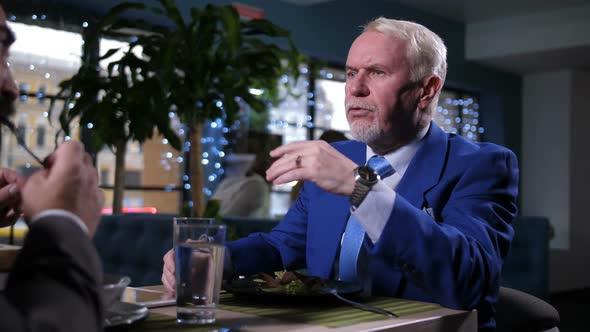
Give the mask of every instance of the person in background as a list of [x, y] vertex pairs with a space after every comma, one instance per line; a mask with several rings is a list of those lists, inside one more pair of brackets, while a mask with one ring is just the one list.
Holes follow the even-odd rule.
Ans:
[[263, 218], [268, 216], [269, 208], [269, 198], [270, 192], [269, 183], [265, 180], [264, 175], [265, 170], [263, 161], [256, 154], [228, 154], [224, 161], [225, 165], [225, 176], [220, 183], [211, 199], [219, 201], [220, 206], [218, 214], [224, 217], [242, 217]]
[[[79, 142], [69, 141], [61, 145], [57, 150], [45, 159], [46, 168], [33, 174], [26, 180], [16, 173], [7, 169], [0, 169], [0, 225], [5, 226], [14, 223], [22, 211], [29, 226], [28, 234], [8, 276], [4, 289], [0, 294], [0, 330], [13, 332], [24, 331], [102, 331], [102, 271], [99, 258], [91, 240], [100, 218], [100, 212], [105, 199], [103, 193], [98, 187], [98, 175], [89, 156]], [[15, 36], [8, 26], [4, 9], [0, 8], [0, 115], [7, 117], [14, 111], [13, 101], [18, 97], [18, 91], [7, 64], [9, 49]]]
[[[495, 331], [494, 317], [503, 262], [514, 234], [511, 224], [516, 215], [519, 173], [516, 156], [510, 150], [491, 143], [476, 143], [454, 134], [446, 133], [432, 121], [447, 71], [446, 48], [440, 37], [422, 25], [407, 21], [378, 18], [367, 25], [350, 47], [346, 63], [345, 107], [354, 140], [330, 144], [320, 140], [291, 143], [271, 151], [270, 156], [277, 159], [267, 171], [267, 180], [280, 184], [301, 180], [306, 181], [297, 200], [279, 224], [270, 233], [255, 233], [227, 244], [226, 278], [268, 271], [306, 269], [308, 274], [319, 277], [357, 282], [376, 295], [437, 303], [447, 307], [466, 310], [477, 309], [480, 331]], [[163, 284], [171, 290], [175, 286], [173, 254], [169, 252], [164, 257]]]

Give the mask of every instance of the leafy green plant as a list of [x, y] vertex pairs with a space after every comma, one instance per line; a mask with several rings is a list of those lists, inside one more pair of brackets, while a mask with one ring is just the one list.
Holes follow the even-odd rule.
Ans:
[[[142, 140], [148, 137], [147, 130], [152, 125], [179, 149], [166, 117], [171, 106], [188, 128], [188, 142], [190, 146], [190, 178], [194, 208], [189, 214], [202, 216], [204, 207], [202, 157], [202, 127], [206, 120], [221, 118], [228, 124], [232, 124], [245, 105], [255, 111], [265, 111], [269, 102], [277, 101], [280, 79], [285, 75], [298, 76], [298, 67], [301, 57], [291, 39], [289, 32], [264, 19], [242, 20], [233, 6], [207, 5], [203, 8], [191, 8], [188, 17], [184, 18], [173, 0], [158, 0], [160, 7], [149, 7], [140, 3], [124, 3], [113, 8], [99, 23], [98, 35], [109, 35], [128, 39], [132, 48], [142, 46], [144, 57], [138, 57], [128, 51], [120, 63], [110, 63], [108, 80], [96, 82], [96, 72], [84, 66], [76, 76], [62, 85], [63, 95], [68, 99], [59, 119], [67, 131], [73, 118], [80, 117], [81, 124], [93, 121], [105, 126], [105, 134], [97, 139], [97, 144], [107, 144], [115, 148], [118, 157], [121, 141], [128, 139]], [[141, 19], [125, 20], [123, 15], [130, 10], [153, 14], [164, 20], [165, 24], [154, 24]], [[110, 75], [115, 66], [131, 75]], [[101, 91], [110, 91], [114, 91], [106, 100]], [[253, 87], [264, 93], [255, 95], [250, 92]], [[115, 130], [119, 128], [119, 123], [126, 123], [124, 130]], [[110, 51], [104, 58], [112, 55], [116, 51]], [[73, 102], [73, 108], [68, 107], [69, 102]], [[79, 98], [73, 92], [80, 92]], [[96, 95], [102, 96], [97, 102]], [[275, 41], [283, 43], [280, 47]]]
[[[168, 95], [168, 86], [154, 74], [153, 67], [154, 63], [149, 59], [136, 55], [135, 50], [144, 45], [138, 40], [130, 43], [129, 48], [120, 59], [111, 61], [106, 71], [98, 68], [98, 60], [111, 59], [118, 49], [109, 50], [102, 58], [96, 60], [90, 48], [97, 43], [102, 31], [95, 28], [87, 37], [79, 71], [71, 78], [60, 83], [60, 90], [57, 96], [65, 100], [59, 114], [59, 121], [64, 135], [71, 135], [72, 123], [79, 122], [80, 127], [92, 128], [92, 143], [97, 151], [106, 145], [115, 153], [115, 174], [113, 204], [113, 213], [121, 213], [125, 181], [125, 158], [128, 141], [137, 141], [141, 143], [152, 137], [156, 130], [165, 137], [174, 148], [181, 149], [180, 139], [171, 128], [168, 112], [172, 105]], [[113, 10], [98, 23], [97, 27], [109, 27], [121, 11]], [[56, 105], [52, 100], [50, 114]]]

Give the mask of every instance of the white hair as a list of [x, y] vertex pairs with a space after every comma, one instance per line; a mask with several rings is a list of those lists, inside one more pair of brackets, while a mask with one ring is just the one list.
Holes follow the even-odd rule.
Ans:
[[[363, 32], [372, 31], [376, 31], [406, 41], [408, 46], [407, 53], [407, 60], [409, 60], [411, 77], [412, 82], [417, 82], [430, 75], [437, 75], [441, 80], [441, 87], [443, 87], [447, 72], [447, 49], [442, 39], [436, 34], [424, 26], [413, 22], [379, 17], [363, 27]], [[436, 107], [440, 89], [432, 103], [432, 108]]]

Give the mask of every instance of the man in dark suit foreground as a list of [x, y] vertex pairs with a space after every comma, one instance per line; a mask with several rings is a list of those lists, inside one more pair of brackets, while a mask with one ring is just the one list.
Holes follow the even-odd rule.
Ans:
[[[104, 201], [104, 195], [98, 187], [98, 176], [90, 157], [79, 142], [70, 141], [63, 144], [46, 159], [44, 169], [35, 173], [26, 181], [18, 174], [7, 169], [0, 169], [0, 226], [5, 226], [15, 222], [22, 211], [29, 225], [28, 235], [8, 277], [4, 290], [0, 295], [0, 331], [102, 331], [101, 270], [100, 261], [91, 240], [100, 217], [100, 211]], [[5, 11], [0, 6], [0, 115], [8, 117], [14, 109], [13, 102], [19, 95], [7, 63], [9, 48], [15, 36], [7, 25]]]

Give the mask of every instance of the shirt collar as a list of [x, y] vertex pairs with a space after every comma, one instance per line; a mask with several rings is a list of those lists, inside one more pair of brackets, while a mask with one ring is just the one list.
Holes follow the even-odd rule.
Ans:
[[[416, 152], [422, 143], [423, 139], [428, 131], [430, 127], [430, 123], [419, 132], [416, 138], [409, 143], [383, 156], [393, 167], [400, 177], [402, 177], [407, 169]], [[368, 145], [367, 147], [366, 156], [366, 161], [376, 154]]]

